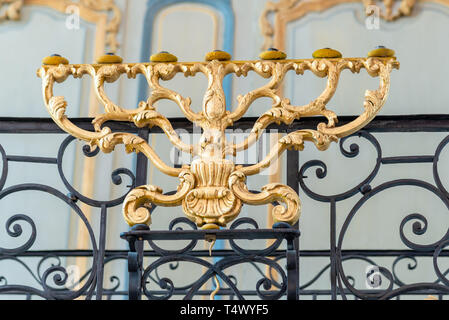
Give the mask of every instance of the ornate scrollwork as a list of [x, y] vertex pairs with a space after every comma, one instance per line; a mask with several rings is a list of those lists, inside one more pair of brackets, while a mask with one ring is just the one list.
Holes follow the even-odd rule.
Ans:
[[[281, 264], [275, 259], [266, 257], [278, 251], [285, 238], [281, 236], [276, 238], [270, 246], [256, 249], [252, 248], [246, 248], [237, 244], [235, 239], [231, 236], [228, 240], [233, 254], [211, 262], [193, 253], [198, 240], [194, 238], [185, 246], [179, 249], [163, 249], [155, 244], [156, 241], [144, 237], [144, 241], [148, 243], [149, 247], [161, 255], [142, 271], [142, 293], [147, 297], [154, 300], [169, 299], [176, 295], [182, 294], [186, 300], [192, 299], [204, 286], [208, 282], [217, 277], [221, 279], [221, 295], [228, 295], [244, 300], [245, 293], [237, 285], [237, 278], [231, 274], [234, 267], [247, 268], [262, 277], [255, 283], [254, 293], [261, 299], [278, 299], [288, 293], [287, 282], [288, 276]], [[197, 279], [188, 283], [178, 283], [181, 281], [160, 276], [158, 271], [166, 266], [172, 271], [182, 269], [179, 267], [188, 265], [191, 271], [196, 267], [200, 267], [206, 271]], [[196, 225], [186, 218], [180, 217], [170, 222], [169, 231], [174, 232], [198, 231]], [[248, 230], [248, 226], [255, 231], [259, 229], [256, 220], [246, 217], [237, 219], [230, 225], [230, 231]], [[276, 276], [266, 275], [262, 269], [265, 265]], [[135, 238], [125, 236], [128, 240], [135, 241]], [[180, 227], [179, 224], [186, 224], [187, 228]]]
[[[123, 209], [125, 220], [131, 225], [151, 222], [151, 204], [166, 206], [182, 206], [186, 215], [199, 226], [210, 224], [225, 226], [239, 214], [242, 204], [261, 205], [277, 201], [286, 205], [276, 205], [272, 212], [275, 221], [293, 224], [299, 219], [300, 201], [297, 194], [290, 188], [281, 184], [270, 184], [263, 187], [260, 193], [249, 192], [245, 183], [246, 177], [259, 173], [287, 149], [303, 150], [305, 141], [313, 142], [319, 150], [326, 150], [332, 142], [358, 131], [373, 119], [385, 102], [389, 91], [391, 70], [400, 66], [395, 58], [342, 58], [336, 59], [287, 60], [275, 61], [214, 61], [199, 63], [143, 63], [131, 64], [43, 66], [37, 73], [42, 78], [44, 100], [51, 117], [63, 130], [105, 152], [111, 152], [117, 144], [125, 144], [127, 152], [141, 152], [163, 173], [181, 178], [176, 194], [165, 195], [158, 186], [141, 186], [131, 191], [124, 201]], [[95, 90], [105, 109], [105, 113], [96, 116], [93, 122], [95, 131], [91, 132], [77, 127], [65, 115], [67, 104], [63, 97], [53, 97], [53, 83], [63, 81], [70, 75], [76, 78], [90, 74], [95, 84]], [[366, 90], [363, 113], [352, 121], [337, 127], [338, 119], [336, 113], [326, 107], [336, 90], [341, 72], [346, 69], [357, 74], [364, 67], [369, 75], [380, 78], [380, 87], [376, 90]], [[323, 115], [328, 121], [319, 124], [316, 130], [299, 130], [282, 137], [263, 160], [256, 164], [248, 166], [237, 166], [225, 157], [247, 149], [258, 140], [264, 129], [272, 123], [283, 123], [288, 125], [301, 117]], [[175, 168], [164, 163], [145, 140], [130, 133], [114, 132], [103, 123], [111, 121], [132, 121], [137, 127], [156, 126], [162, 129], [176, 148], [197, 157], [189, 167]], [[288, 99], [280, 96], [278, 90], [288, 70], [301, 75], [307, 70], [319, 77], [327, 79], [326, 89], [313, 101], [303, 106], [293, 106]], [[104, 90], [105, 83], [113, 82], [125, 74], [130, 78], [135, 78], [137, 74], [143, 74], [152, 90], [148, 99], [139, 103], [138, 108], [131, 110], [122, 108], [109, 99]], [[208, 77], [208, 87], [205, 93], [201, 112], [194, 112], [191, 108], [191, 100], [161, 85], [160, 80], [168, 81], [178, 73], [183, 73], [186, 77], [194, 76], [199, 72]], [[167, 118], [158, 112], [154, 104], [161, 99], [171, 100], [177, 104], [187, 119], [201, 127], [203, 132], [199, 142], [194, 145], [183, 143]], [[225, 76], [233, 73], [238, 76], [246, 76], [250, 70], [269, 80], [267, 84], [238, 97], [236, 106], [233, 111], [227, 111], [222, 82]], [[238, 144], [226, 140], [225, 129], [243, 117], [254, 101], [263, 97], [272, 98], [272, 108], [259, 117], [249, 135], [242, 143]]]

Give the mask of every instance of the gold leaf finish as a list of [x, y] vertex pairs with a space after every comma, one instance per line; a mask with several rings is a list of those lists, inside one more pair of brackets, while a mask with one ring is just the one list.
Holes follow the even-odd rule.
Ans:
[[190, 170], [197, 179], [196, 188], [189, 192], [183, 202], [183, 209], [187, 216], [200, 225], [207, 224], [217, 224], [223, 226], [237, 216], [241, 208], [241, 201], [234, 194], [228, 186], [228, 180], [235, 167], [232, 161], [224, 159], [205, 160], [201, 159], [197, 159], [192, 162]]
[[[166, 196], [159, 187], [151, 185], [139, 186], [129, 193], [123, 204], [124, 217], [129, 225], [151, 223], [150, 209], [152, 205], [169, 206], [181, 206], [187, 216], [199, 226], [208, 225], [224, 226], [238, 216], [243, 204], [262, 205], [277, 201], [281, 203], [272, 209], [273, 221], [293, 224], [298, 221], [301, 207], [299, 197], [290, 187], [277, 183], [265, 185], [258, 194], [247, 190], [246, 178], [266, 168], [287, 149], [303, 150], [305, 141], [311, 142], [320, 150], [325, 150], [334, 142], [361, 129], [374, 118], [386, 101], [390, 85], [390, 72], [400, 66], [394, 57], [382, 58], [365, 58], [308, 59], [302, 60], [223, 61], [197, 62], [71, 65], [43, 66], [37, 72], [41, 78], [44, 101], [50, 115], [61, 128], [72, 135], [87, 142], [93, 147], [97, 146], [104, 152], [112, 152], [117, 144], [124, 144], [127, 152], [142, 152], [157, 169], [169, 176], [179, 177], [180, 181], [176, 194]], [[96, 116], [93, 121], [94, 132], [78, 128], [66, 115], [67, 103], [63, 97], [53, 95], [54, 83], [62, 82], [70, 76], [78, 78], [88, 74], [92, 79], [98, 99], [102, 102], [105, 112]], [[327, 106], [337, 89], [341, 72], [345, 70], [357, 74], [364, 68], [370, 76], [379, 78], [379, 89], [366, 91], [362, 113], [351, 122], [338, 126], [338, 115]], [[288, 125], [301, 117], [322, 116], [327, 120], [319, 124], [315, 130], [298, 130], [281, 137], [262, 161], [256, 164], [247, 166], [237, 166], [225, 157], [247, 149], [258, 140], [266, 127], [273, 123]], [[145, 140], [131, 133], [115, 132], [105, 125], [105, 121], [128, 121], [139, 127], [160, 127], [174, 147], [195, 157], [191, 164], [178, 169], [164, 163]], [[316, 99], [305, 105], [296, 106], [291, 104], [289, 99], [281, 96], [278, 90], [288, 71], [301, 75], [308, 71], [321, 78], [327, 78], [325, 89]], [[139, 103], [136, 109], [126, 109], [117, 105], [105, 94], [105, 84], [116, 81], [124, 75], [132, 79], [142, 73], [152, 90], [148, 99]], [[155, 102], [164, 99], [175, 102], [187, 119], [202, 128], [202, 135], [198, 143], [193, 145], [183, 142], [173, 128], [169, 120], [156, 109]], [[191, 78], [201, 72], [208, 80], [208, 86], [203, 99], [201, 112], [194, 112], [191, 108], [191, 99], [163, 86], [159, 80], [168, 81], [179, 73]], [[272, 100], [272, 107], [257, 119], [249, 135], [242, 143], [236, 144], [226, 139], [225, 129], [243, 117], [255, 100], [266, 96]], [[238, 97], [236, 106], [229, 112], [226, 107], [230, 102], [225, 99], [222, 82], [226, 75], [246, 76], [250, 71], [268, 80], [265, 85]]]

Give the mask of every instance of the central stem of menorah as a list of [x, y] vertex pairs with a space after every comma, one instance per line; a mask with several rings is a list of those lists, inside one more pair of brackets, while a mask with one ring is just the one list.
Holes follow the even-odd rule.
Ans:
[[[368, 58], [341, 58], [341, 54], [331, 49], [318, 50], [314, 55], [315, 59], [285, 60], [285, 54], [273, 49], [261, 54], [262, 60], [250, 61], [230, 61], [230, 56], [223, 52], [208, 53], [208, 61], [191, 63], [178, 62], [169, 53], [161, 53], [155, 62], [147, 63], [123, 64], [120, 57], [108, 55], [101, 58], [97, 64], [70, 65], [66, 59], [58, 56], [47, 57], [38, 73], [42, 80], [44, 102], [52, 118], [63, 130], [105, 152], [111, 152], [117, 144], [125, 144], [127, 152], [142, 152], [157, 169], [170, 176], [177, 176], [180, 180], [176, 194], [165, 195], [159, 187], [152, 185], [139, 186], [129, 193], [123, 204], [124, 217], [130, 225], [151, 223], [149, 207], [153, 204], [165, 206], [182, 206], [185, 214], [199, 226], [208, 227], [224, 226], [238, 215], [243, 204], [262, 205], [277, 201], [281, 203], [273, 208], [272, 214], [275, 222], [284, 222], [292, 224], [298, 221], [300, 213], [300, 200], [294, 189], [279, 183], [265, 185], [259, 193], [249, 192], [246, 186], [246, 177], [256, 174], [267, 167], [287, 149], [303, 150], [305, 140], [314, 143], [319, 150], [326, 150], [332, 142], [360, 130], [374, 118], [386, 101], [390, 85], [390, 72], [399, 66], [392, 50], [381, 47], [371, 52]], [[53, 84], [67, 79], [71, 75], [76, 79], [86, 74], [92, 77], [96, 94], [104, 106], [105, 113], [97, 115], [93, 121], [95, 131], [87, 131], [76, 126], [65, 115], [67, 104], [63, 96], [53, 96]], [[362, 112], [354, 121], [337, 127], [337, 115], [326, 107], [336, 91], [341, 72], [346, 69], [357, 74], [363, 67], [372, 77], [379, 77], [380, 83], [378, 90], [366, 90]], [[288, 125], [299, 118], [323, 115], [328, 121], [319, 124], [315, 130], [298, 130], [282, 137], [263, 160], [256, 164], [247, 166], [237, 166], [225, 157], [247, 149], [258, 140], [266, 127], [273, 123], [283, 123]], [[132, 133], [114, 132], [103, 124], [107, 121], [129, 121], [140, 127], [160, 127], [175, 147], [195, 157], [191, 164], [176, 168], [165, 164], [146, 141]], [[291, 104], [290, 100], [279, 95], [279, 89], [287, 72], [292, 71], [301, 76], [307, 70], [319, 77], [327, 79], [326, 87], [316, 99], [305, 105], [297, 106]], [[116, 105], [106, 94], [104, 89], [105, 83], [115, 82], [123, 73], [133, 79], [138, 74], [143, 74], [152, 90], [147, 101], [141, 101], [136, 109], [129, 110]], [[208, 78], [208, 84], [200, 112], [192, 112], [190, 99], [161, 85], [159, 80], [168, 81], [181, 72], [187, 77], [202, 73]], [[199, 144], [191, 145], [183, 142], [173, 128], [169, 120], [157, 110], [156, 101], [167, 99], [175, 102], [188, 120], [203, 129]], [[254, 101], [262, 97], [271, 98], [273, 107], [258, 118], [249, 134], [243, 142], [236, 144], [226, 140], [225, 129], [243, 117]], [[269, 81], [263, 86], [237, 97], [237, 106], [228, 112], [222, 85], [225, 75], [245, 76], [252, 71]]]

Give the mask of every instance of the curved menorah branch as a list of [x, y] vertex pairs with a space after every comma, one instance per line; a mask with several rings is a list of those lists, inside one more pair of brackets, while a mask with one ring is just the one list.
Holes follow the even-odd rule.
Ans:
[[[269, 184], [263, 187], [260, 193], [249, 192], [246, 186], [246, 177], [256, 174], [266, 168], [287, 149], [303, 150], [305, 141], [311, 141], [320, 150], [326, 150], [331, 143], [360, 129], [372, 120], [385, 103], [389, 91], [391, 70], [400, 66], [395, 58], [374, 58], [350, 58], [262, 61], [218, 61], [187, 63], [158, 63], [73, 65], [43, 66], [38, 73], [43, 81], [44, 101], [52, 118], [61, 128], [74, 136], [100, 148], [104, 152], [111, 152], [117, 144], [124, 144], [127, 152], [141, 152], [163, 173], [181, 178], [175, 195], [164, 195], [159, 187], [151, 185], [141, 186], [131, 191], [125, 199], [123, 209], [125, 220], [131, 225], [151, 222], [150, 208], [152, 204], [163, 206], [182, 206], [184, 213], [199, 226], [210, 224], [224, 226], [237, 217], [243, 204], [260, 205], [276, 202], [284, 203], [273, 208], [274, 221], [296, 224], [300, 214], [300, 199], [293, 189], [281, 184]], [[96, 116], [93, 122], [95, 132], [84, 130], [73, 124], [65, 115], [67, 104], [63, 97], [53, 96], [53, 82], [63, 82], [70, 75], [79, 78], [86, 74], [90, 75], [94, 82], [96, 92], [105, 109], [105, 113]], [[358, 74], [363, 67], [369, 74], [380, 79], [378, 90], [366, 90], [363, 113], [350, 123], [337, 127], [338, 119], [336, 113], [326, 107], [337, 90], [341, 72], [346, 69]], [[299, 130], [282, 137], [263, 160], [256, 164], [244, 167], [236, 165], [225, 157], [249, 148], [257, 140], [268, 125], [281, 122], [288, 125], [300, 118], [318, 115], [326, 117], [328, 121], [319, 124], [316, 130]], [[103, 126], [106, 121], [129, 121], [140, 127], [158, 126], [164, 131], [173, 146], [196, 157], [189, 166], [174, 168], [164, 163], [146, 141], [133, 134], [120, 132], [111, 132], [110, 128]], [[292, 106], [289, 99], [281, 96], [278, 90], [289, 70], [301, 76], [306, 71], [310, 71], [318, 77], [327, 78], [326, 86], [320, 95], [310, 103], [302, 106]], [[116, 81], [125, 74], [130, 78], [136, 78], [137, 74], [144, 74], [151, 91], [147, 101], [140, 102], [138, 108], [131, 110], [122, 108], [109, 99], [104, 88], [105, 84]], [[185, 77], [195, 76], [199, 71], [209, 80], [202, 104], [202, 112], [192, 112], [190, 99], [162, 86], [159, 80], [168, 81], [181, 72]], [[184, 143], [173, 128], [169, 120], [157, 110], [156, 102], [163, 99], [170, 100], [176, 103], [187, 118], [204, 130], [198, 143], [194, 145]], [[232, 144], [226, 140], [225, 129], [242, 117], [256, 100], [265, 96], [272, 100], [272, 108], [260, 116], [248, 137], [241, 144]], [[226, 101], [221, 83], [226, 75], [245, 76], [251, 71], [268, 80], [267, 84], [238, 97], [238, 104], [232, 112], [226, 110]]]
[[[260, 97], [274, 95], [273, 101], [280, 101], [280, 104], [276, 104], [269, 110], [259, 117], [247, 138], [242, 143], [227, 146], [226, 154], [236, 155], [237, 152], [247, 149], [258, 140], [266, 127], [273, 123], [281, 124], [281, 122], [288, 125], [302, 117], [321, 115], [327, 118], [327, 124], [320, 124], [319, 131], [325, 133], [342, 137], [352, 133], [347, 128], [358, 130], [357, 123], [362, 124], [372, 120], [367, 114], [376, 114], [384, 104], [387, 96], [390, 83], [390, 73], [392, 68], [398, 68], [398, 63], [394, 61], [385, 65], [383, 61], [375, 58], [370, 58], [363, 62], [358, 61], [335, 59], [306, 61], [299, 63], [277, 64], [282, 67], [282, 75], [290, 70], [294, 70], [298, 74], [302, 75], [304, 71], [309, 70], [319, 77], [327, 77], [326, 87], [318, 97], [307, 105], [299, 106], [293, 106], [287, 98], [282, 99], [274, 92], [272, 82], [282, 81], [282, 78], [273, 74], [272, 80], [270, 84], [255, 90], [247, 94], [241, 101], [246, 101], [248, 105], [245, 104], [245, 112], [250, 104]], [[367, 91], [365, 102], [365, 112], [360, 117], [350, 124], [339, 128], [335, 128], [338, 118], [334, 111], [326, 109], [326, 105], [334, 95], [337, 89], [340, 75], [343, 70], [348, 69], [353, 73], [359, 73], [362, 67], [365, 67], [371, 76], [380, 76], [380, 88], [376, 91]], [[272, 75], [272, 70], [277, 68], [271, 64], [265, 70], [268, 75]]]
[[285, 73], [283, 64], [268, 61], [266, 62], [246, 63], [239, 67], [236, 65], [234, 71], [237, 76], [247, 76], [248, 71], [254, 71], [260, 76], [266, 78], [272, 77], [266, 85], [251, 91], [244, 95], [237, 96], [238, 104], [234, 111], [229, 114], [228, 117], [232, 122], [239, 120], [243, 116], [254, 101], [260, 98], [265, 97], [271, 98], [273, 101], [273, 107], [279, 106], [281, 102], [280, 97], [275, 93], [284, 78]]
[[[257, 119], [248, 137], [241, 143], [233, 145], [227, 148], [227, 154], [231, 154], [235, 155], [239, 151], [247, 149], [257, 141], [265, 128], [274, 123], [280, 124], [281, 122], [288, 125], [304, 116], [321, 115], [325, 116], [328, 120], [327, 127], [333, 127], [337, 121], [337, 115], [332, 111], [326, 109], [326, 105], [333, 96], [337, 88], [340, 73], [343, 69], [341, 66], [346, 64], [338, 61], [325, 60], [306, 61], [299, 63], [289, 63], [285, 64], [279, 63], [273, 63], [265, 69], [266, 74], [272, 74], [272, 79], [269, 84], [253, 91], [241, 98], [240, 101], [245, 101], [244, 108], [246, 110], [252, 102], [261, 97], [272, 97], [274, 102], [273, 107]], [[286, 72], [291, 70], [295, 70], [297, 74], [303, 74], [305, 70], [310, 70], [316, 75], [320, 77], [328, 77], [326, 86], [320, 96], [305, 106], [292, 106], [287, 98], [282, 99], [276, 91]]]
[[[74, 77], [80, 77], [85, 74], [89, 74], [94, 80], [95, 86], [95, 92], [105, 108], [106, 113], [96, 116], [93, 121], [94, 127], [96, 131], [100, 131], [103, 124], [107, 121], [133, 121], [137, 127], [150, 126], [148, 127], [158, 126], [165, 132], [171, 143], [177, 147], [181, 151], [193, 154], [193, 146], [186, 144], [181, 140], [168, 119], [156, 111], [156, 109], [153, 105], [157, 100], [161, 99], [165, 96], [171, 97], [171, 99], [180, 105], [190, 104], [190, 99], [186, 99], [175, 93], [156, 84], [151, 87], [155, 89], [147, 102], [141, 103], [137, 109], [133, 110], [124, 109], [115, 104], [105, 93], [104, 84], [116, 81], [122, 74], [127, 74], [129, 78], [135, 78], [137, 72], [144, 73], [147, 77], [147, 73], [154, 73], [152, 66], [146, 67], [142, 65], [138, 65], [134, 68], [124, 65], [107, 65], [95, 68], [93, 65], [83, 65], [75, 70]], [[151, 76], [151, 81], [157, 83], [155, 76]]]
[[247, 176], [253, 175], [268, 167], [274, 161], [287, 149], [303, 150], [304, 146], [304, 141], [312, 141], [320, 151], [328, 148], [332, 141], [338, 141], [336, 136], [320, 134], [320, 132], [312, 130], [300, 130], [291, 133], [281, 138], [266, 157], [262, 161], [255, 165], [245, 167], [241, 166], [237, 167], [237, 171], [232, 173], [229, 180], [229, 186], [238, 198], [244, 203], [252, 205], [261, 205], [271, 203], [274, 201], [279, 201], [284, 203], [286, 207], [280, 205], [273, 207], [272, 215], [275, 222], [285, 222], [293, 225], [299, 220], [301, 206], [299, 197], [294, 190], [287, 186], [276, 183], [269, 184], [263, 187], [260, 193], [256, 194], [248, 191], [245, 183]]
[[142, 64], [136, 64], [131, 68], [132, 76], [134, 77], [139, 73], [144, 75], [149, 86], [152, 90], [151, 94], [146, 103], [153, 108], [153, 104], [162, 99], [170, 100], [176, 103], [189, 121], [194, 122], [200, 121], [204, 115], [193, 112], [190, 106], [191, 104], [191, 99], [182, 97], [179, 93], [164, 87], [159, 82], [160, 78], [165, 81], [171, 80], [177, 73], [184, 73], [185, 77], [191, 75], [190, 67], [177, 64], [152, 64], [148, 65]]
[[374, 91], [368, 89], [365, 94], [364, 107], [364, 112], [354, 120], [347, 124], [338, 127], [330, 128], [323, 124], [318, 124], [318, 131], [327, 135], [333, 135], [339, 138], [347, 136], [361, 129], [373, 119], [384, 105], [388, 96], [390, 85], [390, 74], [393, 69], [399, 69], [399, 62], [394, 60], [390, 60], [384, 63], [378, 59], [374, 58], [370, 58], [360, 62], [367, 71], [370, 76], [375, 77], [379, 77], [380, 81], [380, 85], [378, 89]]
[[67, 103], [63, 96], [53, 96], [53, 86], [54, 82], [63, 82], [75, 70], [68, 66], [61, 65], [47, 70], [45, 68], [41, 68], [38, 73], [43, 80], [42, 85], [44, 101], [48, 111], [55, 123], [68, 133], [78, 138], [87, 142], [92, 146], [96, 145], [105, 153], [112, 152], [117, 144], [125, 144], [126, 152], [141, 152], [162, 172], [171, 176], [178, 176], [181, 171], [181, 169], [171, 167], [165, 164], [148, 144], [145, 140], [133, 134], [127, 133], [112, 133], [109, 127], [104, 127], [99, 131], [93, 132], [81, 129], [72, 123], [66, 115]]
[[268, 155], [260, 162], [254, 165], [239, 168], [237, 169], [247, 176], [253, 175], [258, 173], [264, 169], [269, 167], [286, 149], [304, 150], [304, 141], [308, 141], [313, 142], [318, 149], [322, 151], [326, 150], [330, 146], [331, 142], [335, 142], [339, 140], [336, 136], [324, 134], [314, 130], [298, 130], [283, 137], [272, 147]]
[[322, 78], [327, 77], [327, 81], [326, 86], [322, 93], [314, 100], [308, 104], [303, 106], [291, 106], [289, 99], [284, 99], [282, 102], [282, 108], [294, 114], [296, 119], [303, 117], [319, 115], [325, 116], [328, 120], [327, 127], [334, 127], [338, 121], [337, 116], [333, 111], [326, 109], [326, 105], [333, 97], [337, 89], [341, 72], [345, 69], [349, 69], [354, 72], [354, 68], [350, 68], [355, 65], [352, 61], [343, 61], [333, 59], [331, 60], [319, 60], [309, 61], [298, 64], [294, 64], [291, 68], [298, 74], [304, 75], [304, 71], [309, 70], [317, 76]]

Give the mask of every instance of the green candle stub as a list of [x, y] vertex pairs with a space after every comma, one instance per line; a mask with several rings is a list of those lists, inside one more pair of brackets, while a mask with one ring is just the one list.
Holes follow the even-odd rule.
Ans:
[[104, 55], [97, 58], [97, 63], [102, 64], [113, 64], [122, 63], [123, 61], [123, 60], [120, 56], [116, 55], [113, 53], [108, 53]]
[[342, 56], [342, 55], [339, 51], [329, 48], [325, 48], [317, 50], [312, 54], [313, 58], [319, 59], [320, 58], [341, 58]]
[[58, 54], [53, 54], [50, 56], [46, 56], [48, 57], [43, 58], [42, 63], [45, 65], [53, 65], [68, 64], [69, 62], [67, 59]]
[[277, 50], [279, 49], [273, 48], [269, 48], [269, 49], [263, 52], [259, 55], [260, 58], [264, 60], [281, 60], [286, 58], [287, 56], [284, 52]]
[[368, 53], [368, 57], [392, 57], [395, 55], [395, 51], [384, 46], [378, 46], [373, 50]]
[[207, 61], [217, 60], [222, 61], [227, 61], [231, 60], [231, 55], [228, 53], [224, 51], [220, 50], [215, 50], [206, 54], [205, 59]]
[[176, 56], [166, 51], [162, 51], [158, 53], [151, 55], [150, 60], [152, 62], [177, 62], [177, 60], [178, 60]]

